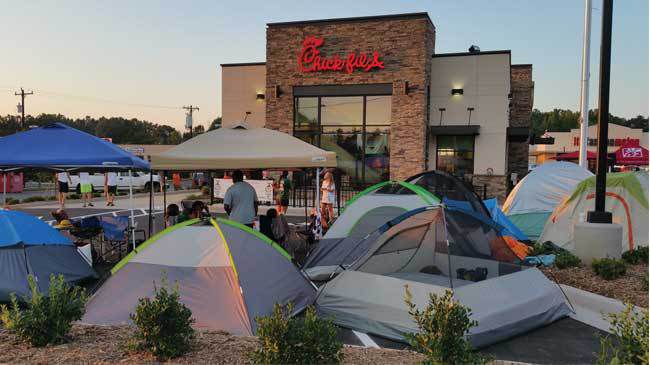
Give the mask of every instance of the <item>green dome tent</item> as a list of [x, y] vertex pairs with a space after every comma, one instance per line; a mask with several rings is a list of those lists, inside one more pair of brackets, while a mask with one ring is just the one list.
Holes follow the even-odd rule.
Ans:
[[160, 283], [162, 275], [167, 275], [170, 284], [178, 283], [181, 301], [191, 309], [196, 322], [195, 327], [226, 331], [238, 335], [253, 335], [256, 331], [255, 317], [270, 314], [275, 303], [285, 304], [293, 302], [296, 314], [314, 301], [316, 290], [306, 277], [292, 264], [291, 258], [283, 249], [260, 233], [238, 223], [224, 219], [205, 221], [194, 219], [168, 228], [153, 237], [115, 266], [109, 279], [90, 300], [81, 323], [104, 325], [130, 324], [129, 314], [134, 311], [140, 297], [152, 297], [156, 283]]

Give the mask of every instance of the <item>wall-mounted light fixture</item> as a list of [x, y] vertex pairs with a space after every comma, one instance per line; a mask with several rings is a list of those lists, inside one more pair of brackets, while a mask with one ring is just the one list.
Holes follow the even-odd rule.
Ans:
[[446, 111], [446, 108], [440, 108], [438, 109], [440, 112], [440, 118], [439, 125], [442, 125], [443, 115], [444, 111]]
[[257, 92], [256, 95], [256, 100], [264, 100], [265, 98], [265, 94], [262, 92]]
[[461, 88], [454, 88], [452, 89], [451, 90], [451, 95], [462, 95], [464, 94], [464, 90]]

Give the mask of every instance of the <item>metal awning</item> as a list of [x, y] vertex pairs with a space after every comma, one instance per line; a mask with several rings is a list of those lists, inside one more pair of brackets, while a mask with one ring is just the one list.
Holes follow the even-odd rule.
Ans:
[[507, 127], [507, 133], [508, 141], [517, 142], [524, 142], [528, 141], [529, 136], [530, 132], [530, 128], [526, 127]]
[[432, 135], [438, 135], [442, 136], [449, 135], [479, 135], [480, 125], [440, 125], [438, 126], [430, 126], [429, 130]]

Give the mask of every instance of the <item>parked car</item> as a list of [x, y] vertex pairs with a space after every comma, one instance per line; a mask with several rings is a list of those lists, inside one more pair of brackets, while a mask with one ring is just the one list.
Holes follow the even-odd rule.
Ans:
[[[143, 172], [133, 172], [133, 190], [149, 190], [151, 183], [149, 173]], [[90, 178], [93, 192], [102, 192], [104, 188], [104, 173], [91, 173]], [[117, 172], [117, 184], [118, 190], [129, 190], [129, 171]], [[79, 175], [70, 175], [71, 181], [71, 188], [74, 188], [77, 193], [80, 193]], [[153, 174], [153, 183], [154, 191], [158, 191], [160, 188], [160, 178], [157, 174]]]

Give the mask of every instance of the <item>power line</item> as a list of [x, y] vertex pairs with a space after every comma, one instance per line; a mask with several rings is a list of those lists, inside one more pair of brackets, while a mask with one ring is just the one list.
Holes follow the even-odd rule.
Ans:
[[15, 96], [21, 96], [21, 103], [19, 107], [21, 114], [21, 130], [25, 130], [25, 96], [31, 95], [35, 94], [31, 91], [26, 93], [22, 87], [19, 92], [21, 93], [15, 92], [14, 93]]

